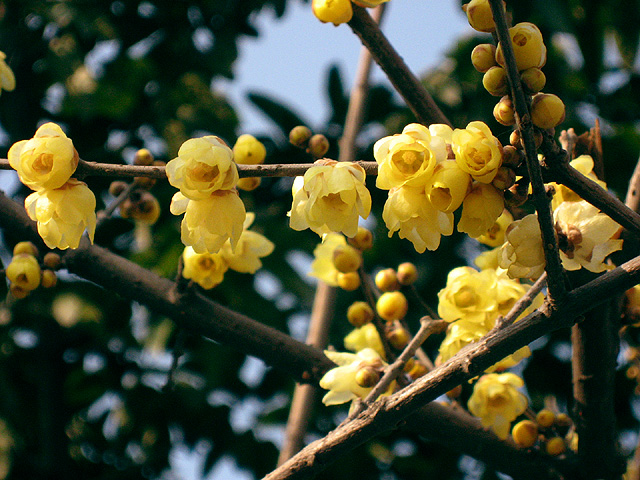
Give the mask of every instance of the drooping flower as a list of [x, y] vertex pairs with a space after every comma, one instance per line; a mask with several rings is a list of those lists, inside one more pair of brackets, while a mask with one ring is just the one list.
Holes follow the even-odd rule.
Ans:
[[501, 246], [504, 242], [507, 228], [512, 224], [514, 220], [512, 215], [508, 210], [504, 210], [495, 222], [493, 226], [488, 229], [486, 233], [476, 238], [476, 240], [490, 247], [496, 247]]
[[369, 348], [375, 350], [381, 358], [385, 358], [384, 346], [383, 345], [375, 325], [371, 323], [368, 323], [360, 327], [353, 330], [344, 338], [344, 345], [346, 349], [356, 352]]
[[270, 255], [274, 249], [274, 244], [264, 236], [256, 232], [248, 230], [255, 218], [254, 212], [247, 212], [242, 231], [234, 252], [231, 248], [230, 240], [224, 243], [220, 251], [230, 268], [241, 273], [254, 273], [263, 266], [260, 258]]
[[6, 277], [12, 284], [27, 292], [33, 290], [39, 286], [41, 281], [41, 270], [38, 262], [34, 255], [25, 253], [21, 253], [13, 256], [11, 261], [6, 268]]
[[468, 402], [469, 411], [475, 416], [479, 417], [483, 426], [490, 427], [499, 438], [504, 439], [508, 436], [511, 423], [526, 410], [529, 401], [518, 389], [524, 385], [523, 380], [515, 374], [509, 373], [497, 374], [493, 373], [484, 375], [475, 383], [473, 392]]
[[583, 267], [592, 272], [597, 273], [604, 271], [607, 267], [604, 262], [607, 256], [622, 248], [622, 240], [616, 237], [621, 227], [608, 216], [586, 201], [578, 202], [562, 202], [554, 212], [555, 227], [559, 238], [560, 254], [564, 268], [568, 270], [576, 270]]
[[290, 213], [290, 226], [295, 230], [302, 230], [309, 228], [320, 236], [330, 232], [341, 232], [350, 238], [357, 234], [359, 217], [367, 218], [371, 208], [371, 196], [364, 183], [366, 176], [364, 169], [355, 163], [347, 162], [338, 162], [328, 159], [322, 159], [315, 162], [314, 166], [308, 169], [304, 176], [296, 178], [292, 189], [293, 197], [292, 207]]
[[239, 178], [236, 165], [233, 160], [233, 152], [218, 136], [206, 136], [190, 139], [183, 143], [178, 152], [178, 156], [166, 164], [166, 173], [170, 184], [178, 189], [187, 198], [193, 200], [202, 200], [206, 199], [215, 192], [221, 190], [229, 190], [235, 188]]
[[[587, 155], [581, 155], [570, 162], [570, 166], [577, 170], [583, 175], [594, 181], [604, 189], [608, 189], [606, 183], [598, 179], [593, 169], [594, 167], [594, 162], [591, 156]], [[577, 202], [583, 200], [580, 196], [564, 185], [552, 182], [548, 184], [554, 188], [554, 193], [551, 205], [552, 210], [554, 210], [563, 202]]]
[[389, 191], [389, 196], [384, 206], [383, 219], [389, 231], [390, 238], [394, 232], [399, 231], [399, 236], [412, 242], [417, 252], [422, 253], [427, 249], [434, 250], [438, 248], [441, 235], [450, 236], [453, 231], [453, 214], [440, 211], [433, 207], [426, 195], [423, 188], [406, 186], [393, 189]]
[[49, 248], [72, 249], [78, 248], [81, 237], [86, 228], [89, 238], [93, 242], [96, 225], [96, 200], [94, 195], [84, 182], [71, 178], [62, 187], [55, 189], [47, 189], [34, 192], [25, 199], [25, 206], [27, 213], [32, 220], [37, 221], [38, 232]]
[[463, 205], [462, 214], [457, 226], [459, 232], [467, 233], [471, 237], [476, 238], [487, 233], [493, 226], [502, 213], [504, 208], [504, 199], [502, 193], [491, 184], [475, 183], [463, 201]]
[[15, 143], [8, 152], [8, 159], [11, 167], [17, 171], [21, 182], [33, 190], [54, 189], [62, 187], [76, 170], [79, 160], [78, 154], [71, 141], [56, 123], [46, 123], [39, 127], [33, 138]]
[[454, 129], [452, 136], [452, 141], [451, 146], [454, 153], [456, 161], [461, 169], [470, 174], [477, 181], [488, 185], [495, 177], [498, 169], [502, 163], [502, 146], [485, 123], [478, 121], [474, 121], [469, 123], [465, 129]]
[[338, 286], [338, 276], [340, 272], [336, 268], [333, 259], [337, 248], [347, 246], [347, 242], [344, 236], [338, 233], [328, 233], [314, 250], [314, 260], [311, 266], [311, 271], [309, 275], [315, 277], [331, 286]]
[[505, 235], [506, 241], [501, 248], [498, 261], [501, 268], [506, 269], [510, 278], [538, 278], [544, 271], [546, 265], [540, 228], [536, 214], [530, 214], [521, 219], [514, 222], [507, 228]]
[[440, 137], [432, 134], [428, 128], [422, 125], [413, 123], [406, 126], [401, 134], [385, 137], [377, 141], [374, 146], [374, 156], [380, 167], [376, 181], [376, 187], [383, 189], [389, 189], [402, 186], [425, 187], [429, 181], [437, 164], [447, 158], [446, 145], [444, 140]]
[[218, 253], [196, 253], [191, 246], [186, 246], [182, 255], [184, 266], [182, 274], [184, 278], [192, 280], [200, 285], [203, 289], [212, 289], [223, 281], [224, 275], [229, 266], [222, 254]]
[[236, 190], [218, 190], [205, 199], [197, 200], [191, 200], [178, 192], [173, 196], [170, 208], [171, 214], [178, 215], [185, 213], [181, 225], [181, 238], [183, 245], [192, 246], [196, 253], [217, 253], [228, 239], [232, 252], [236, 248], [243, 230], [243, 226], [246, 215], [245, 207]]
[[15, 81], [15, 76], [13, 72], [6, 62], [6, 54], [0, 50], [0, 90], [11, 91], [15, 89], [16, 82]]
[[471, 176], [466, 172], [464, 172], [454, 160], [446, 160], [437, 164], [430, 182], [426, 190], [428, 193], [429, 200], [435, 208], [444, 212], [452, 212], [458, 208], [462, 203], [471, 185]]

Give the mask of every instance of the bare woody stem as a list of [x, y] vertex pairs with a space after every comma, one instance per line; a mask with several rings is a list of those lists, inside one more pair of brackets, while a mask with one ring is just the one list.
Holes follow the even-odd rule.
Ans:
[[542, 290], [546, 286], [547, 274], [548, 273], [544, 272], [529, 289], [513, 306], [507, 314], [507, 315], [497, 322], [496, 328], [502, 328], [505, 326], [513, 323], [531, 305], [535, 298]]
[[506, 20], [505, 12], [502, 0], [489, 0], [496, 27], [496, 33], [502, 47], [510, 89], [510, 94], [514, 105], [517, 126], [524, 146], [526, 162], [532, 189], [532, 200], [537, 212], [542, 236], [546, 266], [546, 270], [548, 274], [549, 297], [552, 302], [562, 298], [566, 293], [564, 271], [560, 260], [558, 247], [550, 205], [549, 199], [546, 194], [542, 174], [542, 170], [537, 157], [537, 149], [535, 143], [533, 126], [529, 111], [529, 106], [522, 87], [516, 63], [512, 44]]

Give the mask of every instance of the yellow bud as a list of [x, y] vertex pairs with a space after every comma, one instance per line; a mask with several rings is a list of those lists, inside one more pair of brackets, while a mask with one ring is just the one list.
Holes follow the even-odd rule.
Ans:
[[404, 262], [399, 265], [397, 269], [397, 276], [398, 282], [402, 285], [411, 285], [417, 280], [418, 274], [416, 266], [410, 262]]
[[139, 200], [134, 204], [135, 206], [130, 213], [132, 218], [142, 223], [149, 225], [153, 225], [158, 220], [160, 213], [160, 206], [158, 201], [155, 196], [148, 192], [144, 192]]
[[26, 254], [36, 256], [38, 253], [37, 247], [33, 243], [29, 241], [23, 241], [17, 243], [14, 247], [13, 251], [13, 255]]
[[404, 349], [407, 345], [410, 339], [409, 334], [406, 329], [401, 326], [398, 322], [394, 322], [393, 326], [390, 330], [386, 332], [386, 337], [389, 342], [395, 349], [400, 350]]
[[348, 273], [338, 273], [337, 280], [338, 286], [344, 290], [349, 291], [353, 291], [360, 287], [361, 281], [360, 277], [357, 272], [350, 272]]
[[555, 127], [564, 121], [565, 115], [565, 106], [561, 99], [555, 95], [549, 94], [539, 93], [532, 98], [531, 111], [531, 118], [534, 125], [542, 129], [549, 129]]
[[325, 23], [331, 22], [336, 26], [340, 24], [348, 22], [351, 18], [353, 14], [352, 6], [350, 0], [313, 0], [312, 5], [312, 9], [315, 16], [321, 21]]
[[148, 166], [152, 165], [154, 158], [151, 152], [147, 148], [143, 148], [138, 150], [134, 156], [133, 162], [135, 164], [133, 165]]
[[515, 184], [516, 174], [514, 170], [508, 167], [502, 166], [497, 170], [496, 175], [491, 184], [499, 190], [505, 190], [509, 188]]
[[542, 409], [537, 413], [536, 417], [536, 421], [541, 427], [546, 428], [551, 427], [554, 423], [555, 418], [555, 414], [550, 410], [546, 409]]
[[239, 179], [237, 184], [237, 188], [244, 191], [252, 191], [259, 187], [261, 183], [261, 177], [244, 177]]
[[503, 158], [502, 165], [510, 167], [514, 169], [518, 167], [521, 163], [523, 159], [523, 156], [520, 151], [511, 145], [507, 145], [503, 147]]
[[54, 271], [50, 270], [47, 269], [42, 271], [41, 283], [42, 287], [46, 288], [50, 288], [54, 287], [57, 283], [57, 277]]
[[473, 50], [471, 54], [471, 60], [475, 69], [482, 73], [484, 73], [492, 67], [497, 65], [495, 58], [496, 47], [491, 44], [478, 44]]
[[373, 245], [373, 235], [371, 231], [363, 227], [359, 226], [356, 235], [353, 237], [348, 239], [348, 241], [351, 245], [360, 250], [363, 251], [371, 249]]
[[467, 15], [468, 21], [473, 29], [483, 32], [493, 32], [496, 27], [488, 0], [472, 0], [467, 4], [463, 5], [463, 9]]
[[6, 269], [6, 276], [12, 284], [28, 291], [32, 290], [38, 287], [40, 283], [41, 271], [37, 260], [33, 255], [25, 253], [21, 253], [17, 255], [14, 255], [11, 262]]
[[117, 197], [128, 187], [127, 183], [123, 181], [115, 181], [110, 184], [109, 188], [109, 192], [112, 196]]
[[306, 148], [310, 139], [312, 136], [311, 130], [307, 127], [302, 125], [298, 125], [291, 130], [289, 134], [289, 139], [290, 143], [297, 147], [302, 148]]
[[376, 310], [379, 316], [385, 320], [389, 321], [400, 320], [406, 315], [408, 308], [408, 303], [404, 294], [398, 291], [391, 292], [384, 292], [379, 298], [376, 304]]
[[546, 83], [546, 77], [540, 68], [534, 67], [522, 71], [521, 75], [521, 81], [526, 93], [533, 94], [541, 91], [544, 87]]
[[48, 252], [43, 258], [43, 262], [44, 266], [52, 270], [56, 270], [60, 267], [61, 263], [61, 256], [56, 253], [52, 252]]
[[252, 135], [246, 134], [242, 134], [237, 140], [233, 148], [234, 161], [239, 164], [246, 164], [255, 165], [264, 163], [266, 155], [266, 149], [264, 145]]
[[370, 305], [367, 302], [359, 301], [355, 302], [348, 307], [347, 314], [347, 319], [354, 327], [358, 328], [364, 325], [369, 323], [373, 320], [374, 316], [374, 312]]
[[361, 368], [356, 372], [355, 377], [355, 382], [361, 387], [366, 388], [370, 388], [376, 385], [380, 378], [380, 373], [374, 368], [370, 366], [366, 366]]
[[538, 436], [538, 427], [532, 420], [522, 420], [515, 425], [512, 430], [512, 436], [515, 443], [521, 447], [526, 448], [530, 448], [537, 442]]
[[310, 138], [307, 150], [314, 158], [322, 158], [328, 151], [330, 146], [327, 138], [322, 134], [315, 134]]
[[503, 125], [508, 126], [514, 125], [516, 121], [514, 107], [510, 97], [505, 94], [500, 100], [494, 107], [493, 112], [494, 117], [497, 121]]
[[557, 456], [563, 454], [566, 450], [566, 446], [563, 439], [560, 437], [555, 437], [548, 440], [545, 447], [546, 453], [552, 456]]
[[334, 250], [333, 257], [333, 262], [335, 267], [339, 272], [343, 273], [356, 272], [362, 264], [362, 257], [359, 251], [348, 245], [339, 246]]
[[396, 290], [400, 287], [399, 286], [396, 272], [393, 268], [388, 268], [380, 271], [376, 274], [374, 279], [375, 283], [379, 290], [384, 292]]
[[572, 423], [571, 419], [567, 414], [563, 413], [559, 413], [556, 417], [554, 422], [556, 426], [561, 428], [565, 428], [569, 427]]
[[495, 66], [488, 69], [483, 76], [483, 86], [492, 96], [502, 96], [507, 94], [509, 90], [507, 75], [505, 69], [499, 66]]
[[[518, 71], [522, 71], [534, 67], [541, 68], [546, 62], [546, 50], [541, 33], [537, 26], [528, 22], [521, 22], [509, 29], [509, 33], [511, 38]], [[505, 66], [504, 57], [501, 44], [498, 44], [496, 52], [496, 60], [499, 65]]]

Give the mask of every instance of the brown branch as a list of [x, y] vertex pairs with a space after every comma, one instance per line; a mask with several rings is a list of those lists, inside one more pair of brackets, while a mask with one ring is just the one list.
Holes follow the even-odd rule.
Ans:
[[634, 169], [634, 171], [630, 180], [625, 201], [626, 206], [630, 209], [637, 213], [640, 209], [640, 158], [639, 158]]
[[516, 321], [519, 316], [529, 307], [536, 297], [546, 285], [547, 274], [544, 271], [542, 274], [523, 296], [515, 303], [505, 317], [504, 317], [497, 322], [495, 328], [501, 328]]
[[443, 123], [451, 126], [450, 121], [445, 116], [419, 80], [409, 69], [404, 61], [396, 51], [364, 8], [353, 5], [353, 18], [347, 23], [369, 50], [375, 60], [385, 73], [396, 90], [401, 95], [420, 123], [427, 125], [434, 123]]
[[532, 189], [532, 200], [537, 212], [544, 246], [544, 251], [548, 276], [548, 297], [551, 302], [561, 299], [566, 293], [564, 270], [561, 263], [549, 199], [545, 190], [541, 167], [538, 159], [534, 136], [534, 130], [529, 111], [529, 104], [524, 93], [515, 59], [511, 38], [509, 33], [505, 15], [503, 0], [489, 0], [496, 27], [496, 33], [502, 47], [509, 84], [511, 98], [513, 102], [516, 115], [516, 122], [524, 147], [526, 162]]

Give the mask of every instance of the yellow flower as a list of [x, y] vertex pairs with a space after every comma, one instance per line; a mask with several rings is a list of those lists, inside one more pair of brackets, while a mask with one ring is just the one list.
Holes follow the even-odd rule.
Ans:
[[434, 207], [444, 212], [452, 212], [460, 206], [468, 192], [471, 182], [471, 176], [460, 168], [455, 160], [446, 160], [437, 164], [427, 190], [429, 200]]
[[54, 123], [47, 123], [39, 127], [32, 139], [19, 141], [12, 146], [8, 153], [8, 159], [12, 168], [16, 170], [20, 178], [21, 182], [33, 190], [52, 189], [60, 188], [66, 183], [77, 168], [79, 157], [73, 145], [72, 140], [68, 138], [59, 126]]
[[488, 0], [471, 0], [468, 4], [464, 4], [462, 8], [467, 15], [469, 24], [476, 30], [482, 32], [494, 32], [496, 27]]
[[324, 23], [330, 22], [337, 26], [351, 20], [353, 13], [351, 2], [350, 0], [313, 0], [312, 5], [312, 11], [317, 18]]
[[475, 183], [466, 197], [463, 202], [462, 214], [457, 227], [458, 232], [466, 233], [471, 237], [476, 238], [487, 233], [492, 228], [496, 221], [502, 213], [504, 208], [504, 201], [502, 193], [491, 184]]
[[441, 137], [431, 134], [430, 130], [422, 125], [413, 123], [406, 126], [401, 134], [385, 137], [377, 141], [374, 146], [374, 156], [379, 166], [376, 187], [383, 189], [389, 189], [402, 186], [425, 187], [429, 181], [437, 163], [445, 160], [447, 156], [445, 142]]
[[193, 280], [205, 289], [212, 289], [223, 281], [224, 273], [228, 270], [229, 266], [224, 257], [219, 253], [196, 253], [192, 247], [188, 246], [184, 249], [183, 257], [184, 266], [182, 274], [184, 278]]
[[503, 210], [502, 214], [498, 218], [492, 227], [490, 227], [486, 233], [476, 238], [479, 242], [491, 247], [496, 247], [500, 246], [504, 243], [506, 230], [512, 224], [514, 220], [508, 210]]
[[11, 262], [6, 269], [6, 276], [13, 286], [15, 285], [28, 292], [35, 289], [40, 285], [41, 277], [41, 270], [37, 260], [33, 255], [25, 253], [13, 255]]
[[473, 263], [481, 270], [490, 269], [495, 269], [499, 268], [499, 256], [501, 251], [501, 247], [497, 247], [495, 248], [481, 253], [475, 258]]
[[376, 327], [372, 323], [368, 323], [363, 326], [355, 329], [344, 338], [344, 344], [346, 349], [356, 352], [369, 348], [375, 350], [381, 358], [385, 358], [384, 348]]
[[243, 231], [234, 252], [232, 251], [230, 241], [225, 242], [220, 252], [231, 269], [243, 273], [254, 273], [263, 266], [260, 258], [271, 254], [274, 249], [274, 244], [261, 234], [248, 230], [255, 218], [254, 212], [247, 212], [243, 227]]
[[511, 373], [496, 374], [485, 374], [475, 383], [473, 392], [468, 402], [469, 411], [475, 416], [479, 417], [484, 427], [490, 427], [500, 439], [505, 439], [509, 434], [511, 422], [524, 412], [528, 405], [528, 400], [518, 389], [524, 385], [523, 379]]
[[364, 183], [366, 176], [364, 169], [355, 163], [322, 159], [315, 162], [314, 166], [309, 168], [302, 179], [296, 178], [292, 189], [293, 197], [292, 207], [290, 213], [290, 226], [295, 230], [302, 230], [309, 228], [320, 235], [332, 232], [341, 232], [349, 237], [353, 237], [357, 234], [359, 217], [367, 218], [371, 208], [371, 196]]
[[228, 239], [230, 242], [231, 250], [234, 251], [238, 243], [243, 230], [243, 225], [246, 215], [244, 204], [235, 190], [219, 190], [203, 200], [191, 200], [178, 192], [173, 196], [170, 208], [171, 214], [178, 215], [185, 213], [181, 225], [181, 238], [183, 245], [192, 246], [196, 253], [217, 253]]
[[5, 61], [6, 55], [4, 52], [0, 51], [0, 90], [10, 91], [14, 90], [16, 85], [14, 73]]
[[356, 380], [356, 376], [359, 370], [364, 367], [370, 367], [381, 370], [387, 365], [376, 352], [370, 348], [366, 348], [355, 354], [329, 351], [325, 351], [325, 355], [339, 366], [330, 370], [322, 377], [319, 383], [320, 387], [330, 391], [323, 397], [322, 401], [326, 406], [345, 403], [358, 398], [365, 398], [371, 390], [371, 387], [363, 387], [358, 384]]
[[[583, 175], [599, 184], [603, 189], [607, 189], [606, 183], [598, 179], [594, 171], [593, 172], [594, 164], [592, 157], [588, 155], [581, 155], [570, 162], [570, 165], [577, 170]], [[563, 202], [577, 202], [582, 200], [582, 198], [570, 189], [563, 185], [552, 182], [548, 184], [553, 187], [555, 192], [552, 199], [551, 207], [553, 211]]]
[[519, 220], [512, 223], [510, 227], [506, 229], [506, 242], [501, 248], [498, 260], [500, 267], [507, 270], [507, 274], [512, 278], [538, 278], [544, 271], [546, 265], [546, 261], [544, 255], [543, 244], [537, 215], [531, 214]]
[[309, 275], [315, 277], [331, 286], [338, 286], [338, 274], [340, 273], [336, 268], [333, 260], [335, 250], [340, 247], [347, 247], [347, 242], [343, 234], [333, 233], [326, 234], [322, 241], [314, 250], [314, 260], [311, 266], [311, 271]]
[[495, 296], [495, 288], [497, 280], [496, 270], [486, 270], [478, 271], [470, 267], [457, 267], [449, 272], [446, 285], [438, 294], [438, 313], [442, 319], [451, 322], [461, 319], [481, 325], [487, 329], [492, 327], [497, 313], [497, 302]]
[[[541, 32], [535, 24], [528, 22], [522, 22], [517, 24], [509, 29], [509, 34], [511, 38], [518, 71], [522, 71], [534, 67], [541, 68], [546, 62], [546, 49]], [[496, 60], [500, 65], [505, 66], [504, 56], [500, 42], [496, 51]]]
[[233, 160], [233, 152], [218, 136], [205, 136], [200, 138], [190, 139], [183, 143], [178, 152], [178, 156], [166, 164], [166, 173], [170, 184], [179, 189], [184, 196], [192, 200], [204, 200], [218, 190], [229, 190], [234, 188], [238, 181], [238, 173], [236, 165]]
[[622, 240], [615, 238], [621, 228], [618, 224], [605, 214], [600, 212], [597, 208], [585, 201], [578, 202], [562, 202], [554, 212], [555, 228], [559, 238], [560, 254], [564, 268], [568, 270], [576, 270], [583, 267], [592, 272], [597, 273], [604, 271], [608, 267], [603, 263], [608, 255], [622, 248]]
[[38, 232], [49, 248], [72, 249], [78, 248], [81, 237], [86, 228], [92, 244], [96, 226], [96, 216], [95, 212], [96, 202], [94, 195], [84, 182], [72, 178], [60, 188], [42, 190], [34, 192], [25, 199], [25, 206], [27, 213], [32, 220], [37, 221]]
[[258, 140], [253, 136], [248, 134], [244, 134], [239, 136], [233, 148], [233, 153], [234, 161], [238, 164], [246, 164], [255, 165], [264, 163], [266, 155], [266, 149], [263, 143]]
[[452, 136], [452, 149], [455, 155], [456, 161], [462, 170], [468, 173], [477, 181], [487, 184], [491, 183], [502, 163], [502, 147], [499, 141], [493, 136], [491, 131], [485, 123], [478, 121], [474, 121], [469, 123], [465, 129], [454, 129]]
[[440, 211], [434, 208], [429, 201], [423, 189], [405, 186], [391, 189], [383, 211], [383, 219], [389, 231], [389, 238], [394, 232], [399, 231], [399, 236], [412, 242], [417, 252], [422, 253], [427, 249], [434, 250], [438, 248], [441, 235], [450, 236], [453, 230], [453, 214]]

